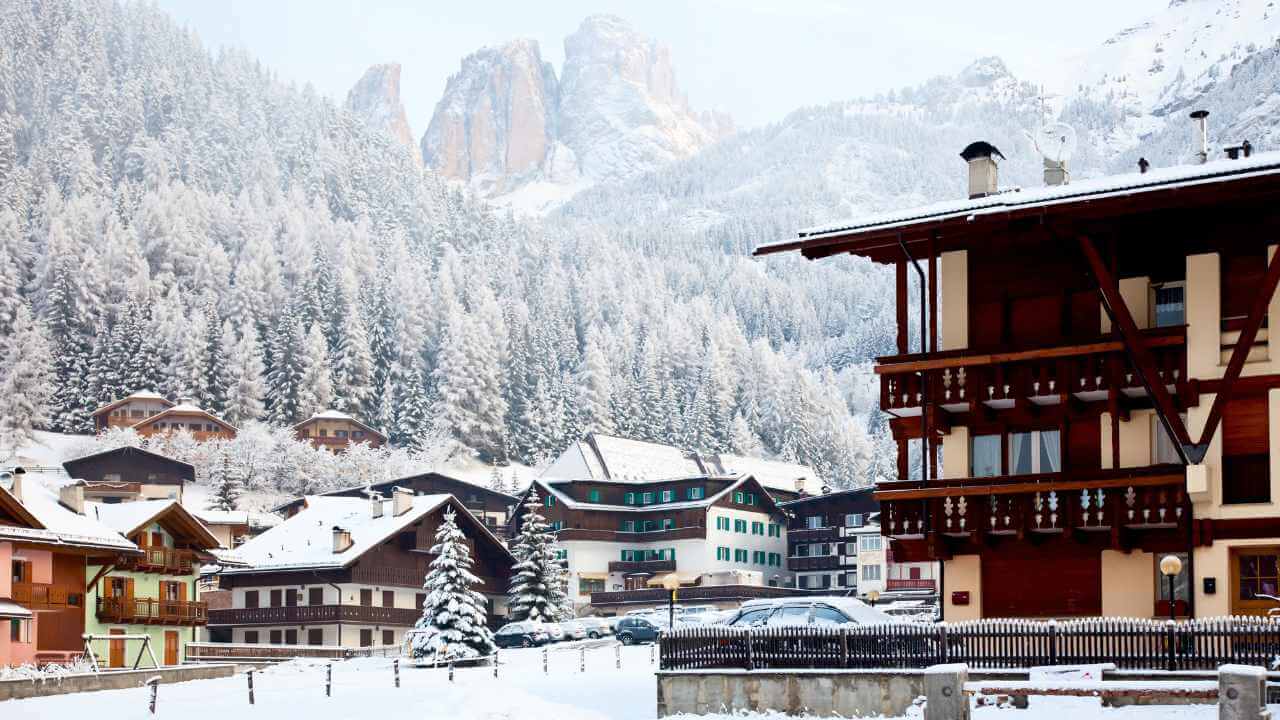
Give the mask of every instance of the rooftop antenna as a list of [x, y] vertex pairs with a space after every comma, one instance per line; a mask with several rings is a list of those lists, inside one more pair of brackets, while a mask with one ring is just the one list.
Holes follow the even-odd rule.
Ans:
[[1068, 161], [1078, 147], [1077, 135], [1073, 127], [1063, 122], [1053, 122], [1045, 125], [1036, 130], [1032, 137], [1033, 142], [1038, 152], [1042, 155], [1044, 163], [1044, 177], [1046, 185], [1054, 186], [1068, 184], [1070, 179]]

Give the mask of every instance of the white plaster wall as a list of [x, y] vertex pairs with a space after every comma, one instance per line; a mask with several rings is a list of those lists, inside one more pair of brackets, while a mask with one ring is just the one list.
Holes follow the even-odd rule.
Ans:
[[943, 252], [939, 258], [939, 316], [941, 323], [939, 334], [939, 344], [941, 350], [965, 349], [968, 345], [967, 251]]
[[941, 469], [942, 479], [957, 478], [963, 478], [970, 476], [970, 436], [968, 427], [962, 426], [956, 426], [944, 437]]

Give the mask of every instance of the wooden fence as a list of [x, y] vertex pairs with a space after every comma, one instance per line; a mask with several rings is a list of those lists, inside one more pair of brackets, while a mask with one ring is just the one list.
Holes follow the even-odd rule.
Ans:
[[1225, 663], [1271, 666], [1280, 656], [1280, 620], [1261, 617], [1225, 617], [1173, 622], [1144, 619], [1104, 618], [1064, 621], [983, 620], [953, 624], [920, 625], [818, 626], [741, 628], [721, 626], [689, 627], [662, 634], [659, 643], [662, 670], [730, 668], [761, 669], [835, 669], [922, 668], [941, 663], [967, 663], [971, 668], [1014, 669], [1035, 666], [1114, 663], [1118, 669], [1147, 670], [1212, 670]]

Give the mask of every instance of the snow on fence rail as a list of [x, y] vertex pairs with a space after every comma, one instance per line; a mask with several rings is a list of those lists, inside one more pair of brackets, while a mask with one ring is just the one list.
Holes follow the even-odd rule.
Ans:
[[721, 626], [687, 627], [662, 634], [659, 641], [661, 670], [730, 668], [785, 669], [922, 668], [937, 664], [965, 663], [974, 668], [1009, 669], [1051, 665], [1113, 663], [1120, 669], [1145, 670], [1211, 670], [1228, 663], [1270, 667], [1280, 655], [1280, 620], [1262, 617], [1221, 617], [1178, 622], [1122, 618], [1101, 618], [1066, 621], [982, 620], [954, 624], [738, 628]]

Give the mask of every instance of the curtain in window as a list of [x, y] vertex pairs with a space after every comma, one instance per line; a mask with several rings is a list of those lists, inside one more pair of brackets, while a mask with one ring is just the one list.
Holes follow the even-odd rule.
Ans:
[[1061, 453], [1060, 432], [1056, 430], [1046, 430], [1040, 432], [1040, 462], [1039, 473], [1060, 472], [1061, 468]]
[[1033, 472], [1032, 460], [1031, 433], [1025, 432], [1021, 433], [1011, 433], [1009, 446], [1010, 451], [1009, 474], [1014, 475], [1028, 474]]
[[1000, 435], [981, 435], [972, 437], [971, 450], [971, 477], [990, 477], [998, 475], [1000, 471]]

